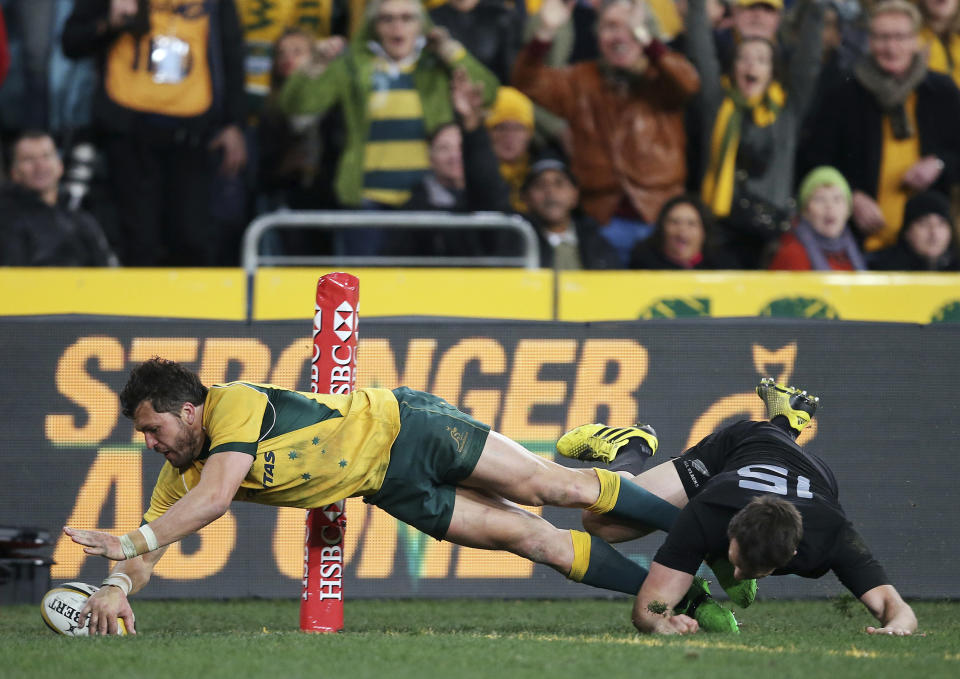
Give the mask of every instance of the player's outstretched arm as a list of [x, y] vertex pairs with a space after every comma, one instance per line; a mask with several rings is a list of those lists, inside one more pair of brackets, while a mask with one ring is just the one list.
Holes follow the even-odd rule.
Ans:
[[[163, 547], [157, 550], [117, 564], [102, 587], [88, 599], [84, 607], [80, 612], [80, 628], [89, 623], [89, 634], [94, 635], [113, 635], [118, 633], [118, 619], [122, 619], [128, 634], [136, 634], [135, 617], [124, 586], [125, 579], [129, 578], [130, 594], [140, 591], [148, 582], [156, 564], [168, 548]], [[117, 584], [107, 584], [108, 580]]]
[[[64, 531], [76, 543], [84, 546], [84, 552], [114, 560], [121, 560], [139, 555], [177, 541], [199, 530], [224, 514], [255, 459], [247, 453], [226, 451], [212, 455], [204, 466], [199, 483], [177, 501], [161, 517], [123, 537], [128, 543], [132, 542], [135, 551], [125, 553], [122, 539], [109, 533], [65, 527]], [[150, 533], [152, 540], [145, 537]]]
[[637, 597], [633, 611], [633, 624], [642, 633], [671, 634], [691, 634], [697, 632], [699, 628], [697, 621], [684, 614], [673, 615], [672, 610], [681, 600], [692, 584], [693, 576], [687, 573], [666, 567], [654, 561]]
[[883, 634], [900, 636], [913, 634], [916, 630], [918, 625], [916, 617], [912, 609], [901, 597], [895, 588], [890, 584], [877, 586], [868, 591], [860, 597], [862, 602], [881, 623], [881, 627], [866, 627], [867, 634]]

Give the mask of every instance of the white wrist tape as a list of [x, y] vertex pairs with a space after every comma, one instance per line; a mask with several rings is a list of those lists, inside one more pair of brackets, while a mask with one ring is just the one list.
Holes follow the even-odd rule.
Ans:
[[119, 536], [119, 539], [124, 555], [126, 559], [130, 559], [135, 558], [138, 554], [137, 550], [131, 538], [126, 535]]
[[121, 589], [125, 595], [128, 595], [132, 589], [132, 580], [126, 573], [112, 573], [102, 581], [101, 586], [113, 585]]
[[148, 524], [144, 524], [138, 529], [145, 539], [147, 545], [148, 551], [153, 551], [159, 549], [159, 544], [155, 534]]

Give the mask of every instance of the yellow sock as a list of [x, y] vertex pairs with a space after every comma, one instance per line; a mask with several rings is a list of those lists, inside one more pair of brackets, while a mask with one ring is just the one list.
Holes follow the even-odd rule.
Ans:
[[599, 514], [604, 514], [611, 511], [615, 507], [620, 491], [621, 479], [620, 475], [605, 469], [594, 468], [600, 483], [600, 491], [599, 496], [595, 503], [587, 508], [588, 511]]
[[591, 544], [591, 536], [586, 532], [575, 530], [570, 530], [573, 544], [574, 556], [568, 578], [577, 582], [581, 582], [587, 571], [590, 562]]

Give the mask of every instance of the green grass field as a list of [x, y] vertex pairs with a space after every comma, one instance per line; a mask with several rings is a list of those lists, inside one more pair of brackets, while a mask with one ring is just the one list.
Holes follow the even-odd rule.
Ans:
[[629, 625], [629, 599], [570, 601], [430, 600], [348, 601], [345, 634], [311, 635], [299, 633], [297, 602], [263, 600], [136, 602], [138, 637], [70, 639], [53, 635], [41, 622], [38, 606], [13, 606], [0, 609], [0, 678], [154, 677], [172, 679], [227, 677], [378, 679], [492, 677], [612, 679], [616, 677], [720, 678], [798, 677], [931, 679], [960, 677], [960, 602], [927, 602], [915, 604], [923, 637], [870, 637], [862, 631], [873, 619], [853, 600], [802, 602], [759, 602], [741, 614], [742, 632], [739, 636], [638, 637]]

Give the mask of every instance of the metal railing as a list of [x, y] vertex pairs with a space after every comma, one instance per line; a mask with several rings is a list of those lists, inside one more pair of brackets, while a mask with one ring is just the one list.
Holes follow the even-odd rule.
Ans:
[[[536, 234], [530, 223], [518, 216], [492, 212], [457, 214], [444, 212], [368, 211], [279, 211], [260, 216], [251, 222], [244, 233], [242, 249], [242, 264], [247, 277], [247, 320], [252, 318], [255, 274], [258, 268], [266, 266], [316, 266], [329, 265], [339, 267], [358, 266], [503, 267], [520, 267], [530, 270], [539, 268], [539, 247]], [[423, 229], [436, 230], [483, 229], [511, 231], [519, 235], [524, 248], [522, 254], [509, 256], [439, 256], [391, 255], [361, 256], [339, 255], [285, 255], [261, 254], [260, 249], [264, 234], [274, 229], [302, 229], [341, 230], [376, 228], [391, 229]]]

